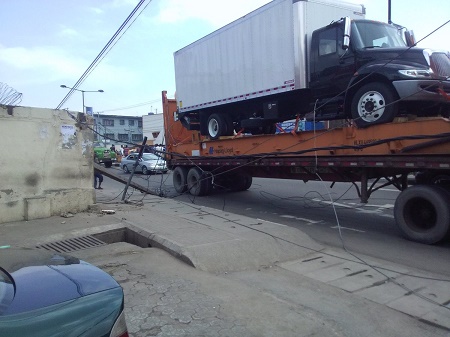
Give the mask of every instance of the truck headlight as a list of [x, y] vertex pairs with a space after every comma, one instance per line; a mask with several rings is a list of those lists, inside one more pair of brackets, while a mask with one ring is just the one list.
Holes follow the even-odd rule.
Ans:
[[433, 72], [431, 70], [417, 69], [408, 69], [406, 70], [399, 70], [399, 73], [406, 76], [410, 77], [421, 78], [428, 78], [432, 77]]

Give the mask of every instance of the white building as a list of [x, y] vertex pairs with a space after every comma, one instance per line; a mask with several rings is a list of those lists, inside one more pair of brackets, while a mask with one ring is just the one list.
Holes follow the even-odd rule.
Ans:
[[142, 116], [143, 128], [143, 136], [147, 138], [147, 144], [151, 144], [153, 145], [160, 144], [164, 144], [164, 131], [163, 114], [158, 114], [150, 113], [147, 115]]

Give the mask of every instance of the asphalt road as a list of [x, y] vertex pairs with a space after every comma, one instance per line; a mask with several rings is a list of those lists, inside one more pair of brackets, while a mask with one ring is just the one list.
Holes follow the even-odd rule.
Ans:
[[[211, 195], [204, 197], [194, 197], [188, 194], [178, 195], [172, 187], [172, 177], [170, 173], [165, 175], [157, 175], [145, 176], [137, 173], [133, 179], [153, 191], [158, 195], [234, 213], [283, 224], [300, 229], [322, 244], [331, 247], [344, 247], [353, 253], [382, 259], [450, 277], [448, 262], [450, 258], [450, 241], [435, 245], [425, 245], [405, 240], [396, 228], [393, 212], [394, 203], [399, 192], [393, 187], [387, 187], [375, 192], [370, 198], [368, 204], [362, 204], [357, 195], [355, 187], [347, 183], [337, 183], [331, 188], [331, 182], [307, 182], [288, 180], [255, 178], [249, 191], [231, 193], [225, 191], [215, 190]], [[108, 179], [105, 183], [117, 184], [118, 194], [124, 185]]]

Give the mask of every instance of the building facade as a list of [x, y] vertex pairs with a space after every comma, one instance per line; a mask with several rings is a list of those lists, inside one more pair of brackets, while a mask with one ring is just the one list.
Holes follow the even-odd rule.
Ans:
[[108, 115], [105, 115], [94, 115], [94, 129], [96, 132], [94, 137], [95, 141], [101, 141], [105, 143], [105, 145], [128, 145], [128, 148], [134, 144], [141, 144], [143, 140], [143, 124], [142, 117], [136, 116]]
[[151, 113], [143, 116], [143, 134], [147, 139], [147, 144], [156, 145], [162, 145], [164, 142], [164, 131], [163, 114], [156, 114]]

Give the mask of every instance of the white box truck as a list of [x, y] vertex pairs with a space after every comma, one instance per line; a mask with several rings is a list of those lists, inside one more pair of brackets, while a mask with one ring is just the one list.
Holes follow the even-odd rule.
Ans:
[[202, 135], [209, 135], [213, 140], [243, 130], [255, 134], [275, 132], [275, 123], [299, 117], [313, 118], [317, 120], [352, 119], [358, 127], [366, 127], [374, 124], [390, 122], [399, 114], [413, 113], [419, 115], [449, 114], [450, 101], [447, 97], [450, 92], [450, 57], [447, 51], [434, 51], [414, 47], [413, 35], [402, 26], [366, 20], [364, 6], [333, 0], [275, 0], [174, 53], [176, 85], [176, 96], [178, 103], [177, 117], [188, 130], [199, 130]]

